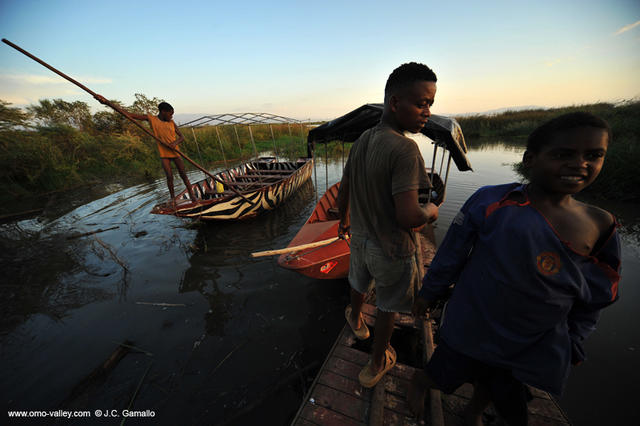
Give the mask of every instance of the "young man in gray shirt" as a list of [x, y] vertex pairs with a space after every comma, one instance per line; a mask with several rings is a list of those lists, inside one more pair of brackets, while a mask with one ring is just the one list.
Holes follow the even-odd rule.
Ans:
[[380, 123], [362, 134], [352, 147], [342, 178], [338, 200], [341, 221], [339, 234], [351, 233], [351, 257], [349, 275], [351, 290], [351, 303], [345, 310], [346, 319], [358, 339], [369, 338], [369, 330], [362, 319], [361, 310], [371, 279], [375, 279], [377, 308], [376, 331], [371, 358], [359, 375], [360, 384], [371, 388], [395, 365], [396, 355], [389, 343], [392, 333], [397, 312], [410, 312], [420, 283], [416, 261], [416, 236], [413, 229], [435, 220], [438, 215], [438, 207], [431, 203], [422, 208], [418, 202], [418, 190], [431, 187], [422, 157], [415, 141], [403, 135], [405, 131], [418, 133], [429, 118], [436, 91], [436, 74], [424, 64], [406, 63], [394, 70], [388, 79], [385, 88], [384, 110]]

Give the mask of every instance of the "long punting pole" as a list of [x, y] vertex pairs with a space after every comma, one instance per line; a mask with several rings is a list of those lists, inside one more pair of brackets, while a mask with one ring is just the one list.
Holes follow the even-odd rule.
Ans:
[[[230, 190], [243, 199], [251, 204], [255, 204], [228, 184], [215, 176], [209, 172], [186, 155], [178, 150], [175, 149], [168, 144], [164, 142], [135, 120], [130, 117], [126, 112], [116, 105], [107, 100], [107, 105], [121, 114], [139, 128], [158, 142], [177, 153], [194, 166], [203, 172], [214, 180], [226, 185]], [[11, 42], [3, 38], [2, 42], [12, 47], [60, 76], [84, 90], [95, 97], [97, 94], [88, 88], [72, 78], [46, 63], [30, 53]]]

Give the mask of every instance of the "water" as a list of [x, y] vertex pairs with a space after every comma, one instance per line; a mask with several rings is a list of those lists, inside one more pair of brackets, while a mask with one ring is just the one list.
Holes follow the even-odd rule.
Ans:
[[[132, 407], [137, 410], [155, 410], [154, 424], [217, 424], [232, 420], [232, 424], [288, 424], [313, 376], [343, 325], [343, 310], [348, 300], [347, 282], [311, 280], [276, 266], [275, 258], [250, 259], [251, 252], [285, 247], [311, 212], [316, 202], [311, 181], [281, 208], [247, 222], [198, 224], [171, 216], [149, 215], [151, 207], [168, 196], [163, 179], [154, 183], [130, 187], [74, 209], [54, 221], [24, 221], [4, 227], [2, 309], [0, 362], [3, 366], [0, 394], [7, 409], [55, 410], [64, 407], [107, 410], [127, 408], [140, 381], [143, 381]], [[598, 328], [587, 344], [590, 359], [572, 372], [562, 405], [575, 424], [639, 424], [640, 416], [634, 407], [640, 387], [640, 327], [635, 307], [640, 300], [639, 289], [633, 285], [640, 275], [638, 215], [636, 206], [600, 204], [622, 219], [624, 252], [620, 302], [605, 310]], [[521, 158], [521, 149], [495, 145], [470, 152], [469, 156], [475, 172], [451, 171], [446, 201], [435, 229], [440, 242], [458, 208], [480, 186], [517, 180], [510, 164]], [[146, 352], [129, 352], [108, 375], [78, 385], [125, 340]], [[319, 159], [317, 182], [320, 193], [341, 178], [341, 158], [330, 160], [327, 170]], [[118, 229], [70, 240], [66, 237], [74, 232], [87, 232], [114, 227]], [[424, 156], [431, 162], [430, 146], [421, 141]], [[154, 306], [146, 303], [161, 303], [178, 306]], [[192, 172], [190, 179], [197, 179], [201, 174]]]

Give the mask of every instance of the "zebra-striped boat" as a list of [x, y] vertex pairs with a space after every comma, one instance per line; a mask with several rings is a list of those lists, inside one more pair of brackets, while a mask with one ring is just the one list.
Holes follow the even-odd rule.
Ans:
[[196, 198], [195, 202], [190, 200], [186, 189], [176, 196], [172, 202], [159, 204], [153, 208], [152, 213], [159, 214], [168, 214], [184, 217], [207, 220], [226, 220], [245, 219], [254, 217], [264, 211], [274, 209], [294, 193], [311, 175], [313, 167], [313, 158], [299, 158], [295, 161], [277, 161], [275, 157], [259, 157], [234, 168], [220, 172], [215, 175], [222, 183], [209, 178], [191, 184]]

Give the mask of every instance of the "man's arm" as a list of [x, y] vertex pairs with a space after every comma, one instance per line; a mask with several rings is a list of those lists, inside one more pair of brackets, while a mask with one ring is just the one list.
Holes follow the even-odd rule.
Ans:
[[348, 234], [350, 229], [349, 204], [349, 185], [348, 170], [345, 166], [345, 171], [342, 178], [337, 199], [337, 201], [339, 212], [339, 216], [340, 222], [338, 230], [338, 234], [342, 237], [343, 235]]
[[418, 190], [412, 190], [399, 193], [393, 196], [395, 207], [395, 213], [396, 219], [401, 227], [407, 229], [419, 227], [427, 223], [431, 223], [438, 218], [438, 207], [432, 203], [428, 203], [423, 209], [418, 202]]
[[[126, 110], [123, 108], [118, 108], [123, 112], [129, 117], [138, 120], [148, 121], [148, 116], [146, 115], [131, 113]], [[101, 95], [97, 94], [93, 97], [97, 100], [103, 105], [112, 106], [112, 104], [105, 98]]]

